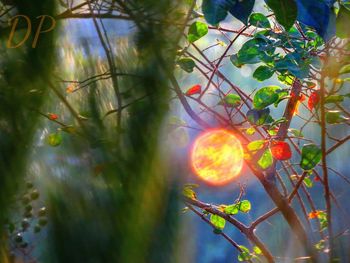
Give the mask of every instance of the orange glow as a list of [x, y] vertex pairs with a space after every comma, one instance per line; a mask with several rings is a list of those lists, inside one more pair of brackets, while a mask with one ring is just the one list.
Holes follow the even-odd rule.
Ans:
[[206, 132], [198, 137], [194, 143], [192, 150], [191, 157], [192, 166], [194, 171], [201, 179], [210, 184], [215, 185], [224, 185], [230, 183], [234, 178], [238, 176], [241, 171], [243, 164], [243, 149], [241, 143], [233, 134], [226, 130], [221, 129], [219, 130], [213, 130]]

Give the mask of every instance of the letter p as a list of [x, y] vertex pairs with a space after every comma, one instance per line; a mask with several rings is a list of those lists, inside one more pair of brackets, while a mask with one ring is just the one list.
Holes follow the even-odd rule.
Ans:
[[[36, 18], [41, 18], [38, 28], [37, 28], [35, 36], [32, 44], [32, 48], [35, 48], [37, 44], [39, 37], [40, 34], [42, 33], [46, 33], [51, 31], [55, 28], [56, 24], [56, 22], [54, 18], [50, 16], [46, 15], [41, 15], [43, 16], [39, 16]], [[42, 30], [43, 25], [46, 18], [49, 18], [51, 21], [51, 25], [48, 29]]]

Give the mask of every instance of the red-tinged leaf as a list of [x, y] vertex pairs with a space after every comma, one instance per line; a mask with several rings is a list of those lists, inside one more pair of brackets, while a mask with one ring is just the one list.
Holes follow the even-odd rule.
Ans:
[[313, 89], [317, 87], [317, 84], [313, 82], [307, 82], [307, 84], [308, 88]]
[[315, 176], [314, 179], [315, 182], [317, 182], [321, 181], [319, 176]]
[[73, 84], [71, 84], [66, 87], [66, 91], [67, 93], [71, 93], [74, 92], [75, 88], [75, 85]]
[[317, 104], [318, 104], [320, 100], [320, 96], [318, 91], [314, 91], [316, 92], [312, 92], [309, 97], [308, 104], [308, 108], [309, 110], [313, 110]]
[[274, 158], [278, 160], [287, 160], [291, 158], [292, 154], [291, 148], [290, 148], [289, 144], [283, 141], [272, 141], [270, 147], [271, 152]]
[[195, 85], [190, 88], [186, 91], [186, 95], [189, 96], [197, 94], [200, 94], [201, 92], [201, 87], [202, 89], [201, 85], [197, 84], [198, 85]]
[[318, 217], [320, 213], [321, 212], [317, 210], [312, 212], [311, 211], [308, 215], [308, 218], [311, 219], [313, 219], [318, 218]]
[[58, 115], [56, 114], [50, 113], [49, 115], [48, 113], [48, 118], [53, 121], [58, 119]]

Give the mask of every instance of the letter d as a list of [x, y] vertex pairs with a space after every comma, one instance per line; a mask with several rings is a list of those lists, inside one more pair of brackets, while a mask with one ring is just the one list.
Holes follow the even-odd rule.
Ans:
[[[30, 35], [31, 31], [31, 23], [30, 18], [24, 15], [17, 15], [9, 20], [10, 26], [12, 22], [14, 19], [14, 22], [12, 26], [9, 38], [7, 42], [7, 48], [15, 48], [19, 47], [23, 44], [24, 44]], [[21, 17], [25, 18], [26, 21], [28, 26], [26, 34], [21, 42], [14, 46], [11, 45], [18, 23], [19, 19], [19, 17]]]

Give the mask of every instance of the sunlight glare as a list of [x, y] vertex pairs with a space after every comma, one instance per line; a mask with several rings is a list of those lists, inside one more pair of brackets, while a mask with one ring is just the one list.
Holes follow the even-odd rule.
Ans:
[[238, 176], [241, 171], [243, 164], [243, 149], [240, 141], [235, 136], [235, 135], [228, 131], [223, 129], [211, 130], [200, 135], [194, 142], [191, 154], [191, 161], [194, 172], [203, 180], [209, 184], [214, 185], [224, 185], [229, 183]]

